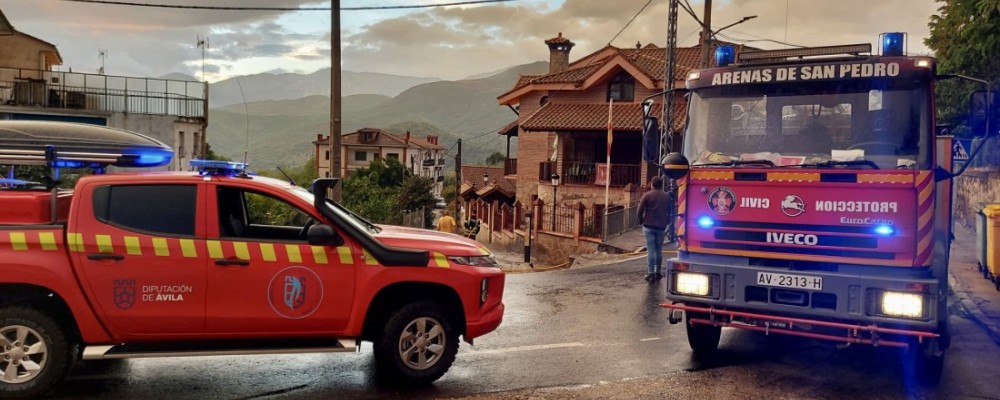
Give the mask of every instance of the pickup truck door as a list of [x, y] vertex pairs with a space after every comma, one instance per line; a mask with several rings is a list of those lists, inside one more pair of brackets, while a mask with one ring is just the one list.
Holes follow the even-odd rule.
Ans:
[[227, 182], [211, 186], [209, 220], [210, 236], [217, 234], [219, 239], [209, 241], [210, 263], [208, 275], [207, 332], [227, 335], [310, 334], [342, 330], [348, 322], [354, 294], [355, 262], [361, 260], [357, 244], [347, 237], [344, 246], [312, 246], [307, 243], [305, 233], [308, 227], [322, 219], [314, 209], [289, 193], [275, 193]]
[[112, 183], [95, 183], [78, 188], [75, 213], [68, 227], [66, 241], [81, 277], [82, 285], [104, 321], [122, 341], [152, 336], [187, 336], [204, 333], [206, 256], [203, 189], [199, 194], [199, 187], [206, 186], [198, 181], [182, 184]]

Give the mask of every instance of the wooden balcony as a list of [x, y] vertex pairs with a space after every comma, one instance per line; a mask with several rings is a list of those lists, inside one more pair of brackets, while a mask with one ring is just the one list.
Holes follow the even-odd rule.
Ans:
[[517, 158], [513, 159], [506, 159], [504, 166], [504, 175], [517, 175]]

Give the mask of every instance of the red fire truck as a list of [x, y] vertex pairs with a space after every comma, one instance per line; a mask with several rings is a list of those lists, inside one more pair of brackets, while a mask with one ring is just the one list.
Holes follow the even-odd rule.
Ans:
[[882, 35], [883, 54], [872, 56], [870, 44], [777, 50], [736, 52], [730, 47], [721, 47], [716, 55], [719, 67], [691, 72], [686, 78], [689, 106], [683, 154], [669, 154], [663, 163], [665, 174], [676, 178], [678, 255], [667, 261], [667, 297], [671, 323], [680, 322], [683, 310], [689, 344], [696, 353], [710, 353], [718, 347], [722, 326], [850, 343], [907, 348], [925, 377], [937, 379], [949, 341], [947, 302], [951, 199], [951, 138], [936, 135], [934, 108], [935, 59], [904, 55], [905, 35], [893, 33]]
[[[467, 342], [496, 329], [502, 320], [504, 276], [492, 254], [479, 243], [452, 234], [372, 224], [323, 196], [336, 179], [318, 179], [310, 192], [291, 183], [245, 173], [237, 163], [200, 162], [200, 172], [122, 173], [82, 177], [73, 190], [52, 189], [51, 182], [34, 183], [8, 176], [0, 182], [7, 187], [0, 192], [0, 398], [33, 398], [54, 386], [75, 361], [146, 357], [357, 351], [359, 341], [372, 341], [377, 372], [398, 384], [428, 384], [445, 374], [455, 358], [461, 335]], [[58, 167], [152, 166], [168, 164], [173, 153], [164, 144], [129, 132], [79, 124], [0, 121], [0, 164], [31, 164]]]

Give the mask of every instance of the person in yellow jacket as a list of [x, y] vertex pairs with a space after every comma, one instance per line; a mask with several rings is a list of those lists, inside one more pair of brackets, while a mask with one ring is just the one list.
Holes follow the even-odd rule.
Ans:
[[455, 233], [456, 222], [453, 217], [450, 216], [448, 211], [446, 209], [442, 214], [442, 215], [437, 222], [437, 230], [444, 232], [451, 233]]

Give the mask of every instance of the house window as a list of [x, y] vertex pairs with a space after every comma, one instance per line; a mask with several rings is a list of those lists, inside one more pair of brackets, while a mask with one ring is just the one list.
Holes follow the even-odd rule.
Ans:
[[399, 160], [399, 154], [395, 153], [389, 153], [386, 155], [387, 159], [392, 159]]
[[634, 92], [635, 82], [632, 76], [624, 72], [617, 74], [609, 83], [608, 90], [608, 100], [621, 101], [628, 101], [630, 102], [634, 100]]
[[325, 152], [325, 160], [330, 160], [330, 151], [328, 150], [326, 151]]
[[367, 153], [363, 151], [356, 151], [354, 154], [354, 160], [357, 161], [367, 161]]

